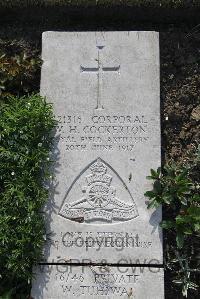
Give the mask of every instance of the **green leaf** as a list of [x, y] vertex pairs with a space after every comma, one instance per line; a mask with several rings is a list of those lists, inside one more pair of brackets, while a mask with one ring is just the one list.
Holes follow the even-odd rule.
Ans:
[[160, 225], [162, 228], [166, 229], [170, 229], [174, 227], [175, 227], [175, 222], [170, 220], [163, 220]]
[[153, 169], [150, 170], [152, 178], [156, 179], [159, 178], [159, 174]]
[[200, 232], [200, 223], [196, 223], [195, 222], [194, 227], [195, 232]]
[[180, 201], [183, 205], [187, 206], [188, 202], [186, 198], [185, 197], [181, 197], [180, 200]]
[[189, 212], [187, 213], [194, 217], [198, 219], [200, 219], [200, 207], [195, 206], [191, 206], [187, 211]]
[[163, 202], [167, 204], [171, 204], [169, 203], [173, 202], [173, 196], [169, 194], [164, 194], [162, 197]]
[[156, 195], [154, 191], [146, 191], [144, 195], [147, 197], [152, 198], [154, 198]]
[[158, 167], [157, 172], [159, 176], [161, 173], [161, 167]]
[[145, 177], [149, 180], [153, 180], [155, 179], [151, 177], [153, 176], [147, 176]]
[[162, 186], [159, 180], [156, 180], [153, 185], [154, 189], [154, 192], [160, 194], [162, 191]]
[[189, 282], [189, 288], [194, 289], [194, 290], [198, 289], [199, 286], [196, 284], [192, 282]]
[[181, 232], [177, 232], [176, 241], [178, 248], [181, 249], [183, 247], [184, 243], [184, 234]]
[[173, 283], [177, 284], [181, 284], [180, 285], [184, 283], [180, 280], [173, 280]]
[[186, 225], [183, 229], [183, 233], [187, 235], [192, 235], [193, 234], [193, 230], [189, 227], [186, 227]]
[[191, 221], [191, 217], [187, 215], [186, 216], [184, 215], [178, 215], [176, 218], [176, 222], [177, 224], [190, 223]]
[[153, 200], [149, 203], [147, 207], [148, 209], [153, 208], [158, 208], [160, 206], [160, 202], [159, 204], [155, 199]]
[[196, 194], [194, 196], [193, 194], [192, 201], [199, 203], [200, 201], [200, 195]]
[[12, 295], [13, 289], [12, 289], [8, 291], [1, 296], [0, 295], [0, 299], [12, 299]]

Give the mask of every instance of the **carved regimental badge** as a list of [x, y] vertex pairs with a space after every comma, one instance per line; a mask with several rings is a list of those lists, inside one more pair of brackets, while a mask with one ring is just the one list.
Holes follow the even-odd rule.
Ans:
[[59, 215], [72, 220], [78, 219], [82, 222], [91, 223], [113, 223], [130, 220], [138, 216], [137, 209], [131, 194], [126, 185], [120, 177], [106, 162], [99, 158], [94, 161], [78, 176], [69, 189], [65, 197], [64, 202], [59, 213]]

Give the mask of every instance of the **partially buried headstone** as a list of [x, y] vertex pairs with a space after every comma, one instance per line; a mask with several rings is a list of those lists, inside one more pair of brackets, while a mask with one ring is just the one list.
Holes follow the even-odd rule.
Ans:
[[[42, 298], [105, 298], [163, 298], [163, 273], [161, 268], [162, 262], [162, 232], [158, 225], [161, 220], [161, 209], [148, 211], [144, 192], [152, 188], [146, 177], [151, 169], [160, 166], [160, 108], [159, 85], [159, 37], [157, 32], [45, 32], [43, 36], [42, 61], [41, 94], [47, 97], [48, 102], [53, 102], [55, 114], [59, 122], [57, 133], [58, 142], [54, 152], [57, 164], [55, 172], [55, 188], [53, 196], [45, 207], [48, 240], [45, 247], [43, 263], [75, 265], [62, 274], [54, 265], [48, 275], [38, 267], [36, 279], [33, 283], [32, 295], [35, 299]], [[142, 265], [150, 271], [141, 273], [137, 281], [126, 282], [125, 272], [115, 268], [119, 265], [135, 265]], [[107, 272], [92, 276], [91, 267], [101, 263], [112, 264]], [[157, 281], [153, 290], [145, 295], [152, 279]], [[80, 264], [85, 266], [86, 271], [80, 271]], [[122, 290], [114, 294], [112, 287]], [[126, 275], [133, 275], [129, 267]], [[86, 286], [94, 286], [93, 291]]]

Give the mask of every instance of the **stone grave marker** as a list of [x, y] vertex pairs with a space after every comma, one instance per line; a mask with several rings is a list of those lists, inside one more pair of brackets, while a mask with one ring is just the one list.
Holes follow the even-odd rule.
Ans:
[[[163, 298], [162, 241], [162, 232], [158, 225], [161, 220], [161, 209], [148, 210], [144, 193], [151, 188], [151, 184], [146, 178], [151, 169], [160, 166], [160, 149], [159, 37], [157, 32], [44, 32], [43, 37], [42, 55], [43, 61], [41, 80], [41, 94], [47, 97], [48, 101], [53, 103], [55, 115], [59, 121], [53, 155], [55, 160], [55, 178], [49, 201], [45, 206], [47, 237], [43, 262], [50, 265], [35, 269], [37, 274], [33, 284], [32, 295], [35, 299], [44, 298]], [[153, 281], [155, 286], [150, 290]], [[133, 265], [137, 266], [133, 272]], [[140, 270], [143, 264], [144, 270]]]

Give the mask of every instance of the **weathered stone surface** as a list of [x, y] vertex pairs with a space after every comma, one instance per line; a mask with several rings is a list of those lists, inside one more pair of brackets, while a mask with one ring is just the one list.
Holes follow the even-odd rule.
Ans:
[[57, 136], [58, 141], [54, 152], [57, 163], [55, 167], [55, 189], [45, 209], [47, 217], [46, 223], [48, 239], [45, 249], [45, 260], [50, 262], [69, 261], [73, 259], [76, 263], [85, 261], [117, 263], [122, 260], [126, 263], [149, 262], [162, 263], [162, 236], [159, 224], [161, 217], [161, 210], [148, 210], [144, 195], [145, 191], [151, 189], [151, 183], [146, 178], [152, 168], [157, 168], [160, 164], [160, 109], [159, 86], [159, 40], [158, 33], [152, 32], [44, 32], [43, 37], [43, 43], [42, 56], [44, 63], [42, 68], [41, 91], [54, 106], [55, 113], [59, 121]]
[[137, 268], [133, 267], [117, 267], [103, 266], [99, 267], [95, 266], [62, 266], [60, 265], [54, 266], [48, 265], [50, 266], [40, 266], [37, 271], [37, 279], [33, 286], [32, 293], [33, 299], [59, 299], [63, 298], [68, 299], [76, 298], [95, 299], [107, 298], [112, 299], [134, 298], [137, 299], [159, 299], [164, 298], [163, 277], [163, 269], [147, 267], [148, 268], [141, 267]]

